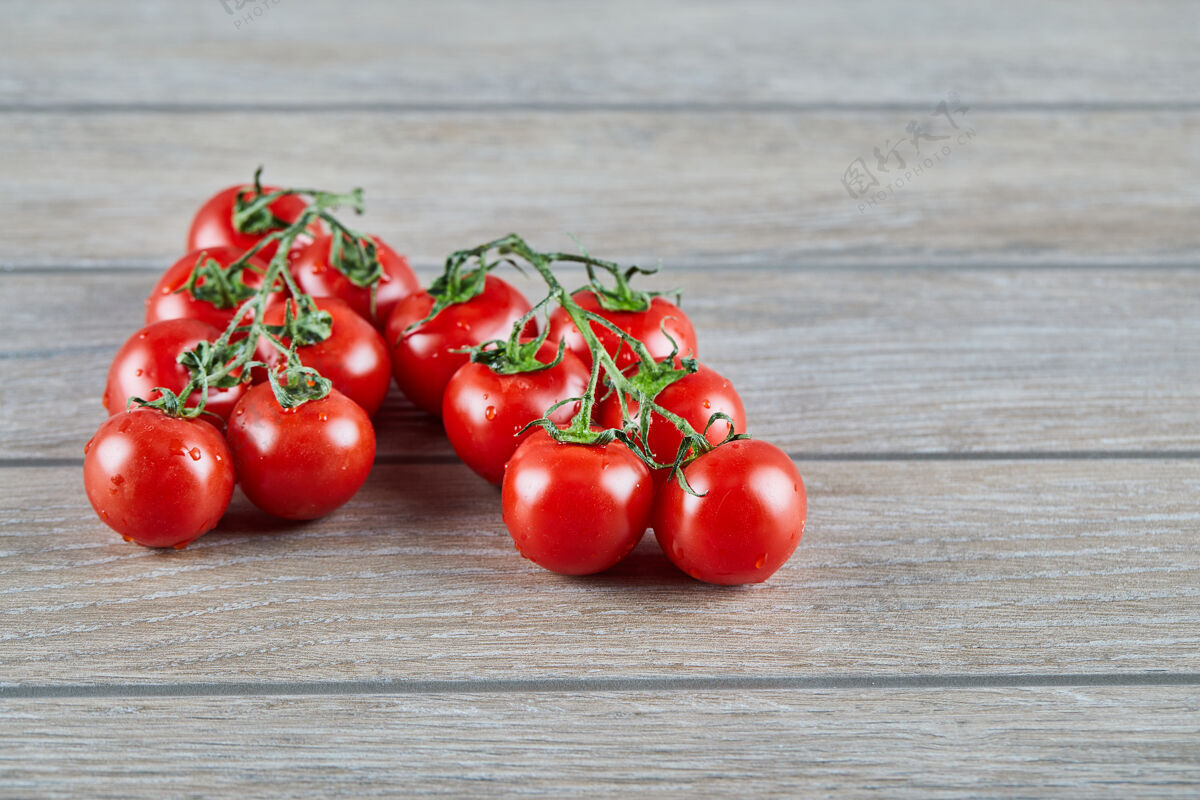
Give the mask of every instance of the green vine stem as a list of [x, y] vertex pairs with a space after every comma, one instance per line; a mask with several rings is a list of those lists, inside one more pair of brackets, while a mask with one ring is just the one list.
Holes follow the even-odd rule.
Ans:
[[[537, 251], [515, 233], [473, 248], [456, 252], [447, 259], [447, 269], [458, 269], [473, 259], [479, 263], [481, 272], [492, 267], [487, 261], [487, 253], [494, 251], [519, 268], [515, 258], [531, 266], [544, 279], [550, 294], [536, 308], [553, 299], [563, 308], [581, 334], [592, 355], [592, 368], [587, 389], [582, 397], [560, 401], [547, 410], [545, 416], [526, 427], [540, 426], [557, 441], [581, 444], [602, 444], [617, 439], [623, 441], [652, 469], [672, 468], [686, 491], [692, 491], [683, 478], [681, 469], [684, 464], [717, 446], [710, 442], [685, 419], [654, 402], [654, 397], [662, 387], [697, 368], [693, 359], [683, 359], [683, 369], [674, 369], [675, 352], [662, 363], [656, 362], [644, 344], [603, 317], [582, 308], [558, 280], [551, 268], [555, 262], [581, 263], [587, 267], [592, 289], [603, 289], [597, 278], [596, 268], [604, 269], [616, 278], [616, 290], [604, 290], [608, 296], [622, 298], [625, 305], [617, 310], [645, 309], [654, 293], [634, 292], [628, 285], [629, 278], [638, 273], [649, 273], [654, 271], [633, 267], [623, 272], [617, 264], [585, 255]], [[683, 440], [673, 462], [669, 464], [659, 463], [645, 446], [652, 413], [666, 419], [681, 432]], [[591, 422], [601, 375], [618, 395], [625, 429], [594, 430]], [[617, 336], [622, 346], [628, 346], [637, 356], [641, 378], [628, 376], [622, 372], [596, 336], [593, 325], [601, 326]], [[567, 426], [559, 428], [548, 418], [558, 407], [580, 401], [580, 409]], [[717, 413], [708, 420], [705, 431], [718, 419], [730, 422], [730, 432], [721, 443], [746, 436], [734, 431], [728, 415]], [[506, 346], [513, 349], [520, 330], [532, 315], [532, 311], [515, 324]], [[634, 425], [628, 414], [626, 398], [638, 404], [638, 417]]]
[[[260, 286], [240, 303], [228, 327], [215, 342], [202, 342], [178, 358], [190, 370], [190, 381], [177, 393], [160, 386], [154, 390], [160, 395], [154, 402], [132, 397], [130, 403], [159, 409], [172, 416], [194, 418], [205, 412], [209, 388], [229, 388], [249, 379], [250, 368], [264, 367], [275, 397], [284, 409], [325, 397], [333, 387], [330, 381], [301, 363], [295, 348], [329, 338], [332, 321], [331, 315], [318, 309], [312, 297], [301, 291], [288, 267], [288, 254], [297, 240], [319, 219], [334, 229], [335, 241], [345, 236], [352, 245], [350, 249], [375, 277], [370, 285], [373, 293], [381, 272], [373, 240], [341, 223], [331, 211], [349, 205], [357, 214], [363, 211], [363, 197], [361, 188], [342, 194], [310, 189], [286, 189], [263, 193], [260, 180], [261, 166], [255, 174], [255, 198], [235, 206], [233, 224], [241, 230], [268, 214], [279, 224], [223, 270], [224, 276], [216, 279], [224, 294], [230, 285], [221, 279], [255, 268], [247, 262], [270, 243], [277, 243], [277, 249], [264, 272]], [[311, 203], [292, 224], [280, 223], [268, 209], [275, 200], [288, 195], [309, 195]], [[268, 299], [281, 281], [295, 301], [286, 304], [284, 325], [271, 327], [262, 323]], [[279, 371], [254, 358], [259, 341], [264, 339], [284, 355], [284, 369]], [[211, 270], [215, 265], [199, 260], [188, 285], [195, 286], [202, 270]], [[183, 404], [193, 392], [198, 392], [196, 405], [188, 408]], [[233, 336], [243, 334], [235, 343]]]

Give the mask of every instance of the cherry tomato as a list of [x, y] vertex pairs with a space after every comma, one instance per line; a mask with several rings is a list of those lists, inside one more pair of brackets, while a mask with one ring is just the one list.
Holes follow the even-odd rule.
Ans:
[[105, 421], [84, 449], [84, 485], [89, 501], [101, 520], [128, 540], [149, 547], [183, 547], [216, 526], [230, 503], [235, 481], [232, 457], [224, 439], [212, 425], [168, 416], [155, 409], [137, 408], [116, 414]]
[[[233, 319], [238, 303], [228, 308], [220, 308], [208, 301], [196, 299], [190, 291], [179, 291], [188, 282], [197, 263], [201, 258], [212, 259], [224, 267], [239, 259], [243, 252], [233, 247], [215, 247], [191, 252], [180, 259], [165, 272], [146, 299], [146, 324], [164, 320], [185, 318], [196, 319], [209, 324], [223, 332]], [[262, 285], [262, 274], [251, 269], [241, 271], [241, 279], [248, 288], [255, 289]], [[265, 271], [266, 264], [253, 256], [248, 262], [252, 267]], [[207, 279], [201, 278], [196, 284], [203, 287]], [[282, 297], [282, 292], [275, 292], [272, 297]]]
[[[244, 200], [251, 201], [255, 197], [253, 185], [240, 185], [227, 188], [217, 193], [204, 203], [194, 216], [187, 239], [187, 250], [192, 251], [211, 247], [232, 246], [240, 252], [248, 251], [263, 237], [279, 229], [275, 228], [258, 234], [244, 233], [234, 228], [233, 219], [236, 198], [240, 195]], [[287, 195], [270, 204], [269, 210], [278, 219], [289, 224], [296, 222], [307, 207], [307, 203], [301, 196]], [[271, 242], [255, 254], [264, 261], [269, 261], [278, 250], [278, 242]], [[311, 240], [311, 236], [320, 234], [324, 229], [319, 222], [314, 222], [308, 229], [310, 234], [298, 237], [296, 244], [301, 245]], [[263, 187], [263, 194], [278, 191], [278, 187]]]
[[[161, 396], [152, 389], [162, 386], [178, 394], [190, 380], [189, 370], [177, 360], [180, 354], [195, 347], [201, 341], [216, 341], [222, 334], [215, 327], [195, 319], [173, 319], [153, 323], [142, 328], [127, 340], [118, 351], [110, 367], [102, 403], [111, 416], [126, 409], [128, 399], [135, 396], [150, 401]], [[205, 410], [227, 420], [231, 411], [246, 390], [244, 383], [231, 388], [209, 388]], [[194, 391], [183, 403], [192, 408], [198, 403], [199, 393]]]
[[375, 315], [371, 311], [371, 289], [357, 286], [330, 263], [330, 255], [334, 237], [323, 233], [294, 254], [291, 270], [302, 291], [315, 297], [335, 297], [344, 301], [358, 314], [382, 331], [396, 305], [406, 296], [420, 289], [420, 285], [406, 258], [376, 237], [370, 237], [377, 247], [376, 254], [382, 268], [382, 275], [376, 288]]
[[806, 520], [806, 496], [803, 481], [792, 460], [781, 449], [761, 440], [746, 439], [725, 443], [684, 466], [684, 476], [700, 497], [687, 494], [675, 479], [667, 482], [658, 494], [654, 514], [655, 536], [667, 557], [689, 576], [710, 583], [730, 585], [763, 582], [786, 562], [800, 542]]
[[[741, 399], [730, 382], [715, 371], [700, 364], [697, 372], [686, 375], [664, 388], [654, 399], [657, 404], [683, 418], [701, 433], [713, 414], [719, 412], [729, 415], [734, 421], [736, 432], [746, 432], [745, 412]], [[656, 413], [652, 413], [648, 434], [648, 446], [655, 460], [661, 463], [673, 463], [683, 436], [673, 423]], [[601, 426], [607, 428], [622, 428], [620, 405], [614, 392], [600, 403], [595, 417]], [[729, 432], [729, 423], [718, 419], [705, 434], [707, 440], [715, 445], [721, 442]], [[630, 400], [628, 407], [630, 416], [635, 419], [639, 404]], [[657, 470], [655, 477], [661, 480], [669, 475], [670, 470]]]
[[320, 400], [309, 401], [287, 410], [277, 403], [269, 383], [252, 386], [231, 415], [227, 437], [238, 481], [251, 502], [268, 513], [290, 520], [314, 519], [328, 514], [346, 503], [365, 482], [374, 461], [376, 441], [370, 421], [363, 408], [335, 389]]
[[[313, 344], [297, 347], [297, 354], [304, 365], [315, 369], [332, 382], [333, 387], [360, 405], [371, 417], [377, 412], [387, 393], [391, 378], [389, 354], [383, 338], [377, 330], [342, 301], [335, 297], [313, 298], [318, 308], [331, 314], [333, 320], [329, 338]], [[257, 349], [257, 358], [271, 365], [280, 365], [284, 362], [283, 353], [263, 339]], [[279, 302], [264, 311], [263, 322], [267, 325], [283, 325], [285, 318], [285, 302]], [[295, 300], [288, 299], [287, 303], [296, 314]], [[255, 374], [256, 382], [264, 381], [267, 376]], [[285, 338], [283, 344], [291, 343]]]
[[[660, 327], [660, 324], [678, 345], [678, 355], [682, 357], [695, 357], [697, 350], [696, 333], [687, 315], [677, 306], [662, 297], [652, 297], [648, 310], [637, 312], [604, 310], [591, 290], [582, 290], [573, 295], [573, 299], [585, 310], [595, 313], [611, 322], [627, 334], [643, 342], [655, 360], [666, 359], [672, 353], [672, 344]], [[551, 314], [549, 320], [549, 341], [566, 340], [568, 349], [576, 353], [590, 370], [592, 360], [591, 353], [582, 335], [565, 310], [560, 307]], [[623, 346], [618, 336], [603, 326], [592, 323], [592, 328], [601, 344], [622, 371], [637, 361], [637, 357], [628, 346]]]
[[[514, 435], [530, 422], [543, 416], [550, 406], [559, 401], [584, 395], [589, 379], [589, 371], [575, 355], [567, 351], [558, 365], [548, 369], [516, 374], [498, 374], [485, 364], [468, 362], [459, 368], [448, 383], [443, 399], [442, 413], [446, 434], [455, 451], [468, 466], [491, 483], [500, 485], [505, 465], [519, 444], [533, 432], [527, 432], [519, 438]], [[578, 410], [579, 402], [561, 407], [551, 417], [556, 423], [567, 424]], [[553, 343], [545, 342], [538, 351], [537, 358], [544, 363], [552, 361], [558, 348]]]
[[502, 487], [503, 519], [518, 550], [525, 557], [547, 569], [564, 574], [579, 575], [596, 573], [616, 565], [635, 547], [647, 528], [653, 504], [654, 490], [649, 470], [623, 442], [615, 441], [602, 445], [558, 444], [544, 430], [538, 430], [517, 448], [505, 471]]
[[[474, 346], [493, 339], [507, 339], [514, 323], [531, 309], [528, 301], [514, 286], [489, 273], [481, 293], [467, 301], [446, 307], [435, 317], [409, 333], [404, 333], [408, 326], [425, 318], [434, 305], [434, 298], [424, 290], [409, 295], [397, 305], [388, 321], [385, 337], [391, 351], [393, 373], [399, 387], [416, 406], [432, 414], [441, 414], [444, 390], [456, 370], [470, 360], [466, 354], [450, 352], [455, 349]], [[524, 332], [533, 336], [537, 325], [531, 320]]]

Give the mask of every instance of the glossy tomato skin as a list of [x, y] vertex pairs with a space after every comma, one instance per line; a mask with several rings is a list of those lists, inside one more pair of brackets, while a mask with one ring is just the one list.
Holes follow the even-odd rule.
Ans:
[[[254, 187], [250, 185], [240, 185], [227, 188], [210, 197], [195, 214], [187, 239], [187, 250], [192, 251], [204, 248], [231, 246], [243, 253], [250, 249], [266, 234], [251, 234], [238, 231], [234, 228], [233, 219], [235, 201], [239, 194], [248, 199], [254, 197]], [[289, 195], [280, 198], [270, 205], [270, 209], [277, 218], [290, 224], [297, 221], [308, 205], [302, 197]], [[278, 249], [277, 242], [271, 242], [255, 254], [268, 263]], [[301, 245], [324, 230], [318, 221], [309, 226], [310, 234], [299, 237], [296, 244]], [[263, 187], [264, 194], [277, 191], [279, 187]]]
[[[672, 353], [672, 343], [660, 328], [661, 324], [678, 345], [680, 357], [695, 357], [697, 350], [696, 333], [689, 318], [678, 306], [661, 297], [652, 297], [649, 309], [640, 312], [610, 311], [602, 309], [594, 293], [588, 290], [582, 290], [571, 296], [583, 309], [597, 314], [613, 323], [621, 330], [644, 343], [655, 360], [661, 361]], [[576, 353], [587, 367], [591, 367], [592, 357], [582, 334], [572, 321], [566, 311], [559, 307], [551, 314], [549, 320], [549, 340], [556, 342], [565, 338], [569, 350]], [[637, 357], [628, 346], [620, 346], [621, 339], [608, 329], [593, 323], [592, 328], [600, 342], [621, 370], [625, 370], [637, 361]]]
[[[183, 389], [190, 377], [187, 368], [177, 361], [180, 354], [195, 347], [201, 340], [216, 341], [222, 332], [207, 323], [192, 319], [173, 319], [153, 323], [142, 328], [127, 340], [118, 351], [109, 369], [103, 403], [110, 415], [124, 411], [130, 396], [152, 401], [160, 396], [152, 389], [161, 386], [177, 393]], [[209, 390], [205, 410], [216, 414], [223, 420], [227, 420], [232, 409], [246, 391], [244, 383], [231, 388], [214, 388]], [[195, 407], [200, 393], [194, 392], [183, 403], [189, 407]]]
[[615, 441], [603, 446], [560, 444], [543, 431], [537, 431], [518, 447], [506, 469], [502, 486], [503, 519], [518, 550], [528, 559], [549, 570], [563, 574], [580, 575], [596, 573], [614, 566], [634, 548], [648, 527], [655, 494], [649, 470], [625, 444]]
[[[211, 325], [223, 332], [231, 322], [235, 314], [236, 308], [220, 308], [205, 300], [198, 300], [189, 291], [177, 291], [188, 282], [199, 258], [210, 258], [216, 260], [222, 267], [226, 267], [241, 257], [242, 251], [232, 247], [213, 247], [190, 252], [175, 263], [163, 274], [146, 300], [146, 324], [173, 319], [195, 319]], [[243, 270], [242, 279], [249, 288], [258, 288], [262, 283], [262, 275], [252, 270]], [[266, 264], [254, 256], [247, 263], [261, 270], [266, 270]], [[271, 297], [282, 297], [282, 292], [275, 292]]]
[[689, 576], [709, 583], [729, 585], [763, 582], [786, 562], [800, 542], [806, 520], [806, 495], [801, 475], [785, 452], [761, 440], [745, 439], [721, 445], [683, 468], [690, 485], [702, 498], [686, 494], [675, 479], [667, 482], [658, 494], [654, 514], [655, 536], [667, 557]]
[[[529, 303], [517, 289], [501, 279], [489, 274], [482, 292], [468, 301], [446, 307], [434, 318], [405, 335], [406, 327], [427, 317], [434, 304], [432, 296], [423, 290], [409, 295], [398, 304], [389, 319], [385, 335], [391, 354], [393, 374], [399, 387], [416, 406], [431, 414], [440, 415], [445, 388], [456, 370], [470, 360], [466, 354], [450, 352], [455, 349], [477, 345], [493, 339], [507, 339], [514, 323], [531, 309]], [[532, 319], [523, 332], [531, 336], [537, 330]]]
[[268, 383], [253, 386], [234, 410], [229, 423], [227, 437], [238, 481], [247, 497], [259, 508], [278, 517], [293, 520], [315, 519], [327, 515], [349, 501], [366, 480], [374, 460], [376, 445], [374, 431], [365, 410], [335, 389], [322, 400], [309, 401], [289, 410], [279, 406]]
[[[736, 432], [743, 433], [747, 430], [744, 406], [732, 383], [712, 369], [701, 364], [696, 372], [686, 375], [663, 389], [654, 399], [657, 404], [683, 418], [698, 431], [703, 432], [706, 424], [714, 413], [725, 413], [733, 419]], [[682, 435], [673, 423], [656, 413], [652, 412], [647, 443], [655, 460], [661, 463], [673, 463], [682, 440]], [[607, 428], [620, 428], [622, 424], [620, 408], [616, 395], [612, 394], [600, 403], [595, 417], [601, 426]], [[723, 441], [729, 431], [729, 423], [718, 419], [705, 434], [705, 438], [714, 445]], [[630, 416], [636, 419], [639, 404], [631, 401], [628, 406]], [[656, 479], [665, 479], [670, 470], [656, 470]]]
[[148, 547], [183, 547], [216, 526], [227, 508], [234, 488], [233, 460], [224, 439], [213, 426], [197, 421], [169, 417], [155, 409], [138, 408], [108, 417], [84, 449], [84, 485], [90, 503], [103, 522], [127, 539]]
[[[505, 465], [515, 450], [532, 432], [515, 437], [527, 424], [544, 416], [546, 409], [558, 401], [582, 396], [587, 387], [590, 372], [575, 355], [567, 351], [557, 366], [534, 372], [505, 375], [497, 374], [484, 364], [468, 362], [459, 368], [448, 383], [443, 397], [442, 414], [446, 434], [456, 453], [470, 468], [493, 484], [501, 484]], [[551, 417], [558, 424], [567, 424], [580, 407], [577, 402], [560, 407]], [[554, 359], [557, 349], [553, 343], [545, 342], [536, 355], [543, 364]]]
[[[389, 389], [391, 377], [389, 354], [383, 338], [377, 330], [342, 301], [335, 298], [324, 297], [313, 299], [319, 309], [330, 313], [332, 318], [331, 335], [323, 341], [297, 348], [297, 354], [304, 365], [315, 369], [331, 381], [336, 389], [358, 404], [371, 416], [377, 412]], [[283, 353], [263, 339], [257, 349], [257, 358], [271, 365], [282, 365]], [[265, 325], [283, 325], [285, 317], [286, 302], [279, 302], [264, 311], [263, 320]], [[295, 300], [286, 300], [295, 315]], [[254, 376], [258, 382], [267, 380], [265, 374]]]
[[329, 262], [334, 236], [322, 234], [296, 252], [292, 260], [291, 271], [302, 291], [315, 297], [335, 297], [345, 302], [357, 313], [382, 331], [395, 307], [406, 296], [420, 289], [420, 285], [406, 258], [398, 253], [377, 237], [372, 237], [382, 270], [382, 275], [376, 289], [375, 315], [371, 311], [371, 289], [356, 286]]

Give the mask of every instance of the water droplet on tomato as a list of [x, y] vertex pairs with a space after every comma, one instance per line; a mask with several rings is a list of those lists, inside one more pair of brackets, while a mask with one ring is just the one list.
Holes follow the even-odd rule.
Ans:
[[238, 406], [234, 413], [235, 413], [235, 416], [242, 416], [245, 412], [245, 408], [241, 406]]
[[755, 563], [755, 569], [761, 569], [764, 565], [767, 559], [768, 555], [767, 553], [762, 553], [758, 558]]
[[135, 376], [139, 377], [143, 376], [144, 372], [144, 370], [140, 368], [139, 368], [135, 370]]
[[328, 421], [328, 415], [324, 412], [320, 412], [318, 415], [318, 420], [322, 422]]
[[132, 537], [126, 535], [122, 535], [122, 539], [126, 542], [132, 543], [134, 541]]
[[89, 453], [93, 445], [94, 441], [94, 437], [88, 441], [85, 445], [84, 450], [85, 455]]
[[192, 458], [193, 461], [197, 461], [201, 460], [202, 456], [201, 450], [197, 447], [193, 447], [188, 451], [188, 455]]
[[124, 476], [120, 474], [116, 474], [111, 477], [111, 483], [115, 486], [120, 486], [124, 484], [125, 480]]
[[140, 332], [138, 336], [139, 339], [143, 340], [147, 338], [147, 334], [144, 332]]
[[182, 542], [173, 545], [173, 549], [180, 550], [186, 549], [191, 542], [191, 540]]
[[706, 399], [706, 400], [703, 401], [703, 407], [706, 409], [710, 409], [711, 407], [710, 401]]
[[493, 405], [488, 405], [485, 410], [485, 415], [486, 419], [490, 420], [494, 420], [496, 416], [496, 409]]

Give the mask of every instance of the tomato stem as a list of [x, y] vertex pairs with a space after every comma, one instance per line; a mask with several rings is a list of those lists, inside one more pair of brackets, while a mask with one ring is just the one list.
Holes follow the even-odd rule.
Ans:
[[[715, 446], [684, 418], [654, 402], [654, 397], [666, 385], [697, 368], [693, 359], [683, 359], [683, 369], [676, 369], [673, 364], [677, 350], [662, 364], [655, 361], [645, 344], [602, 316], [582, 308], [556, 277], [551, 267], [556, 262], [581, 263], [587, 268], [591, 289], [605, 310], [644, 310], [649, 307], [649, 298], [659, 293], [635, 292], [628, 287], [629, 279], [636, 274], [649, 274], [656, 271], [633, 266], [623, 272], [618, 264], [581, 254], [536, 251], [518, 235], [512, 234], [474, 248], [456, 252], [447, 259], [447, 270], [475, 259], [485, 270], [487, 253], [493, 251], [516, 266], [515, 257], [533, 267], [545, 281], [551, 298], [561, 306], [579, 331], [592, 356], [592, 367], [587, 390], [580, 399], [580, 409], [565, 428], [559, 428], [548, 417], [561, 403], [547, 410], [545, 417], [530, 424], [542, 426], [555, 440], [583, 444], [603, 444], [616, 438], [624, 442], [652, 469], [672, 468], [687, 491], [692, 492], [682, 477], [682, 466]], [[662, 417], [675, 426], [684, 437], [674, 461], [668, 464], [658, 462], [645, 445], [652, 413]], [[593, 430], [592, 419], [601, 373], [617, 395], [625, 427], [620, 429]], [[617, 337], [620, 347], [628, 346], [638, 358], [640, 376], [632, 379], [624, 374], [598, 338], [593, 326], [605, 328]], [[596, 268], [605, 270], [614, 277], [616, 289], [604, 289], [597, 277]], [[639, 405], [636, 426], [627, 411], [627, 399]], [[514, 325], [513, 338], [523, 328], [530, 314]], [[714, 414], [704, 430], [720, 418], [729, 421], [725, 414]]]
[[[331, 316], [317, 307], [311, 296], [302, 292], [288, 268], [288, 255], [298, 238], [320, 219], [331, 226], [339, 253], [353, 252], [359, 266], [351, 280], [375, 290], [382, 273], [373, 240], [341, 223], [330, 211], [349, 205], [357, 214], [363, 211], [362, 189], [340, 194], [321, 190], [292, 188], [263, 193], [260, 183], [261, 167], [255, 172], [253, 199], [235, 203], [234, 226], [241, 232], [271, 217], [265, 235], [226, 268], [200, 258], [186, 287], [193, 290], [202, 276], [225, 308], [238, 305], [231, 322], [215, 343], [201, 342], [178, 359], [189, 368], [190, 380], [178, 394], [157, 386], [158, 398], [152, 402], [132, 397], [129, 402], [161, 409], [170, 416], [193, 418], [204, 412], [209, 388], [227, 388], [249, 380], [252, 367], [264, 367], [277, 400], [285, 409], [326, 396], [333, 385], [315, 370], [302, 365], [295, 348], [322, 340], [330, 335]], [[312, 201], [291, 225], [280, 221], [269, 210], [271, 204], [283, 196], [307, 195]], [[266, 326], [263, 321], [268, 301], [282, 284], [295, 301], [295, 314], [289, 301], [283, 326]], [[272, 242], [277, 246], [256, 290], [235, 279], [244, 270], [260, 271], [248, 262]], [[253, 359], [260, 339], [265, 339], [285, 356], [282, 369]], [[184, 401], [198, 391], [196, 406], [186, 408]], [[352, 244], [349, 249], [340, 248], [343, 237]], [[234, 334], [244, 335], [233, 343]], [[290, 340], [285, 346], [280, 336]]]

